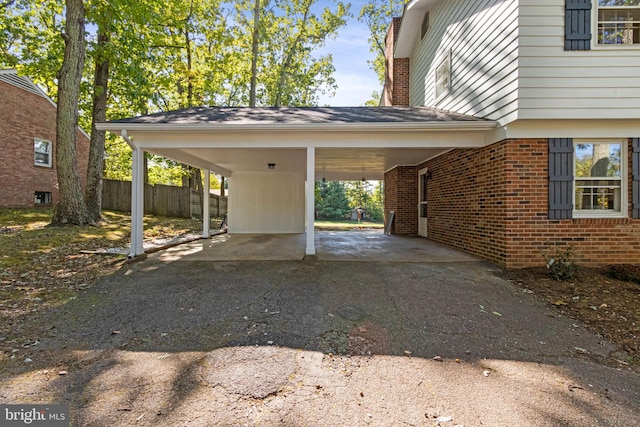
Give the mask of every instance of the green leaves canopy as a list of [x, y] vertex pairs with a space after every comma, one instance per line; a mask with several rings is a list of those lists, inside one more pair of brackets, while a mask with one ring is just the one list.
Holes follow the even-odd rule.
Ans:
[[[251, 74], [252, 32], [254, 1], [190, 0], [139, 0], [135, 2], [128, 0], [85, 0], [87, 20], [87, 57], [81, 89], [79, 123], [85, 130], [90, 128], [93, 91], [107, 90], [107, 120], [182, 108], [193, 105], [248, 106]], [[320, 56], [313, 53], [330, 37], [335, 37], [349, 16], [349, 5], [336, 1], [324, 1], [332, 6], [321, 8], [319, 0], [262, 0], [257, 65], [258, 87], [256, 105], [308, 106], [317, 104], [319, 93], [335, 90], [334, 69], [330, 55]], [[57, 95], [56, 73], [62, 63], [64, 44], [60, 35], [64, 26], [64, 0], [2, 0], [0, 7], [0, 68], [16, 68], [42, 86], [55, 101]], [[106, 143], [106, 178], [128, 176], [127, 148], [122, 142], [111, 137]], [[109, 83], [107, 87], [93, 87], [93, 73], [97, 61], [109, 60]], [[98, 44], [97, 32], [106, 35], [109, 42]]]

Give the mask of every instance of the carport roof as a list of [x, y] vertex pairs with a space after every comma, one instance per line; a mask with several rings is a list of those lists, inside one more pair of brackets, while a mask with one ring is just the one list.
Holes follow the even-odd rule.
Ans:
[[312, 125], [370, 125], [374, 123], [404, 126], [408, 124], [429, 124], [442, 126], [448, 124], [466, 124], [485, 128], [495, 127], [495, 122], [472, 116], [455, 113], [428, 107], [395, 107], [197, 107], [165, 112], [118, 120], [113, 120], [99, 126], [100, 129], [109, 130], [144, 128], [155, 125], [164, 128], [173, 128], [190, 127], [197, 125], [204, 127], [237, 126], [260, 126], [289, 125], [297, 126]]
[[310, 146], [315, 148], [315, 173], [329, 180], [358, 180], [365, 176], [369, 179], [382, 179], [385, 172], [398, 165], [415, 165], [455, 148], [473, 148], [485, 146], [491, 141], [489, 134], [497, 128], [498, 122], [428, 107], [402, 107], [396, 106], [362, 107], [197, 107], [116, 120], [97, 124], [96, 129], [122, 134], [127, 142], [145, 151], [228, 177], [237, 172], [257, 172], [265, 170], [266, 162], [276, 164], [279, 172], [307, 173], [306, 151]]

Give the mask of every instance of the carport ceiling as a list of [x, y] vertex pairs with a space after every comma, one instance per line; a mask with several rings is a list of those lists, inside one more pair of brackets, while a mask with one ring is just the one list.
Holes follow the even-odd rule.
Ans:
[[[380, 148], [317, 148], [316, 153], [316, 166], [315, 173], [317, 179], [325, 178], [329, 180], [359, 180], [364, 177], [369, 180], [383, 179], [384, 172], [398, 165], [414, 165], [440, 154], [447, 150], [439, 149], [402, 149]], [[279, 172], [297, 172], [306, 173], [306, 149], [302, 148], [285, 149], [281, 148], [223, 149], [206, 149], [192, 148], [190, 149], [148, 149], [152, 153], [176, 160], [197, 158], [209, 163], [219, 166], [211, 169], [228, 176], [238, 172], [253, 172], [268, 171], [268, 163], [275, 163], [275, 170]]]
[[114, 121], [97, 125], [99, 130], [124, 131], [132, 138], [134, 144], [145, 151], [197, 167], [210, 170], [229, 177], [238, 172], [268, 171], [268, 163], [276, 163], [276, 171], [306, 173], [307, 147], [315, 147], [315, 169], [316, 179], [338, 180], [383, 179], [384, 172], [398, 165], [415, 165], [454, 148], [472, 148], [486, 145], [485, 135], [496, 127], [495, 122], [424, 107], [324, 107], [288, 108], [195, 108]]

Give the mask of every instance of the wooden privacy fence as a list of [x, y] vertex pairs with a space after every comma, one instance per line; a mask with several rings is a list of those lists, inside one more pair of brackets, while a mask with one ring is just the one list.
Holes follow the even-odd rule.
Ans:
[[[200, 199], [196, 191], [190, 188], [173, 186], [144, 184], [144, 213], [162, 216], [190, 218], [194, 217], [201, 218]], [[102, 204], [103, 209], [125, 212], [131, 212], [131, 181], [105, 180], [103, 181]], [[212, 217], [223, 217], [227, 212], [227, 198], [210, 194], [210, 213]]]

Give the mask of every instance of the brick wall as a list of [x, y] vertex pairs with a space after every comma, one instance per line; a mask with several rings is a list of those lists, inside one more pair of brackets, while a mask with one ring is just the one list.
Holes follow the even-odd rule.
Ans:
[[[51, 192], [54, 206], [58, 199], [55, 152], [56, 109], [47, 99], [0, 81], [0, 153], [0, 208], [34, 207], [35, 191]], [[48, 140], [53, 142], [51, 168], [34, 165], [34, 141], [36, 137]], [[79, 170], [84, 183], [88, 156], [89, 141], [82, 133], [78, 131], [78, 154]]]
[[391, 227], [391, 233], [398, 235], [416, 235], [418, 226], [417, 209], [417, 205], [418, 201], [417, 197], [417, 169], [413, 166], [399, 166], [386, 173], [384, 178], [385, 180], [384, 192], [385, 200], [385, 217], [389, 218], [390, 211], [395, 211], [394, 220]]
[[[507, 241], [508, 253], [504, 263], [509, 267], [516, 268], [543, 264], [541, 255], [543, 251], [555, 252], [555, 248], [563, 250], [570, 246], [574, 248], [578, 264], [595, 266], [613, 263], [629, 263], [640, 264], [640, 220], [631, 219], [631, 202], [628, 206], [628, 218], [549, 220], [547, 215], [548, 199], [548, 140], [513, 141], [507, 145], [509, 159], [508, 176], [510, 200], [507, 215]], [[628, 155], [628, 200], [631, 201], [631, 156]], [[631, 154], [631, 140], [627, 149]]]
[[[631, 219], [631, 205], [628, 218], [548, 220], [548, 141], [544, 139], [537, 140], [506, 140], [481, 149], [454, 150], [416, 167], [396, 168], [385, 175], [386, 210], [394, 209], [398, 213], [395, 234], [417, 234], [417, 170], [428, 166], [432, 176], [428, 183], [428, 235], [430, 239], [455, 247], [508, 268], [517, 268], [545, 265], [541, 254], [545, 251], [554, 252], [556, 248], [563, 250], [571, 246], [575, 251], [575, 259], [580, 265], [594, 266], [612, 263], [629, 263], [640, 264], [640, 220]], [[628, 192], [631, 201], [631, 174], [629, 173]], [[629, 172], [632, 167], [629, 155]]]
[[409, 106], [409, 58], [394, 58], [394, 47], [398, 34], [400, 28], [401, 18], [393, 18], [385, 40], [385, 79], [381, 101], [381, 105], [390, 106]]
[[447, 244], [502, 265], [506, 255], [505, 228], [505, 214], [507, 191], [507, 180], [505, 168], [507, 164], [506, 144], [495, 144], [482, 149], [454, 150], [421, 165], [417, 169], [428, 167], [431, 174], [427, 187], [428, 237], [433, 240]]

